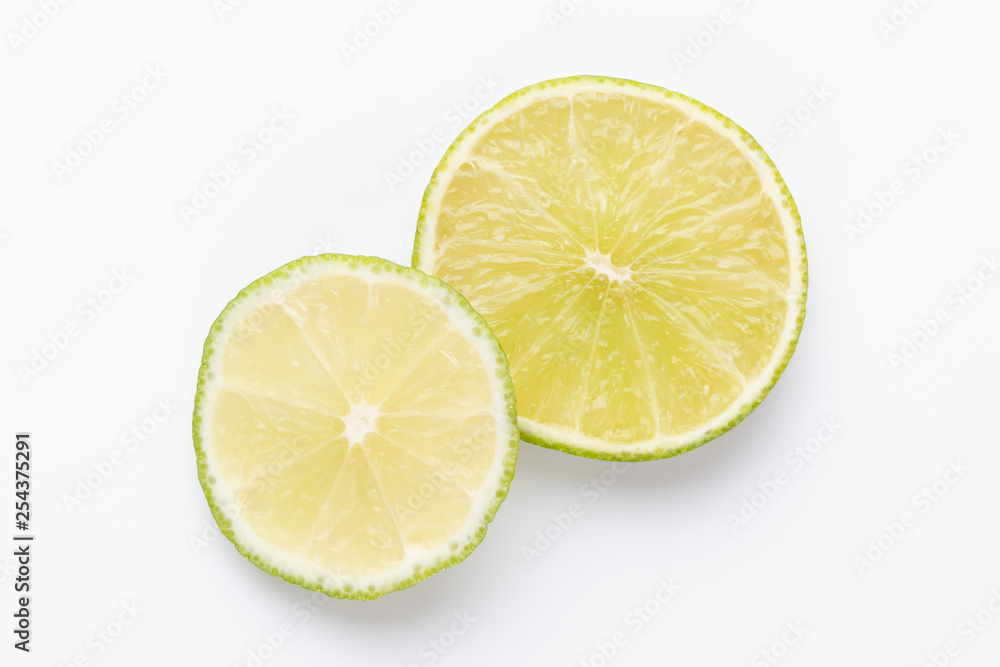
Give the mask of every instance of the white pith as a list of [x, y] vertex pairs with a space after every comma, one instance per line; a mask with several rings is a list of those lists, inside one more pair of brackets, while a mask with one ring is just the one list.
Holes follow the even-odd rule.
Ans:
[[623, 283], [629, 281], [633, 272], [629, 267], [622, 267], [616, 266], [608, 255], [595, 250], [588, 253], [585, 259], [585, 266], [595, 272], [605, 276], [612, 282]]
[[371, 405], [362, 399], [360, 402], [351, 404], [350, 412], [343, 419], [345, 430], [344, 434], [350, 444], [361, 444], [365, 436], [374, 431], [376, 422], [381, 413], [378, 405]]

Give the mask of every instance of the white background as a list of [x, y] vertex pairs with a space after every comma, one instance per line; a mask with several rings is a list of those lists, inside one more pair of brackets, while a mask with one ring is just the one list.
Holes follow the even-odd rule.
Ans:
[[[781, 665], [923, 665], [954, 640], [949, 665], [993, 665], [1000, 653], [1000, 614], [984, 611], [980, 632], [964, 624], [1000, 590], [1000, 451], [996, 428], [1000, 276], [976, 284], [1000, 249], [996, 210], [1000, 50], [995, 35], [1000, 6], [984, 0], [905, 2], [913, 14], [889, 35], [878, 26], [894, 12], [891, 0], [588, 1], [555, 20], [559, 2], [440, 0], [408, 3], [350, 60], [342, 49], [386, 2], [246, 1], [222, 15], [212, 0], [68, 2], [46, 21], [36, 0], [6, 0], [0, 13], [0, 274], [3, 320], [0, 540], [13, 534], [13, 434], [20, 428], [33, 433], [33, 653], [14, 652], [8, 628], [14, 603], [11, 549], [0, 547], [1, 663], [41, 665], [253, 665], [267, 634], [291, 629], [278, 650], [263, 649], [266, 665], [767, 665], [760, 652], [776, 643]], [[678, 90], [716, 107], [766, 142], [800, 207], [811, 262], [808, 315], [796, 355], [770, 397], [742, 425], [700, 450], [613, 474], [609, 465], [523, 444], [515, 481], [482, 546], [468, 560], [412, 588], [372, 602], [329, 600], [305, 619], [307, 592], [257, 570], [216, 533], [197, 479], [189, 422], [202, 343], [215, 316], [242, 286], [291, 259], [325, 250], [377, 255], [408, 264], [420, 198], [432, 168], [461, 127], [451, 107], [467, 98], [477, 114], [512, 91], [547, 78], [584, 73], [632, 78]], [[734, 530], [730, 515], [781, 470], [791, 476], [746, 524]], [[230, 159], [241, 172], [187, 222], [181, 211]], [[445, 139], [393, 190], [385, 176], [440, 127]], [[283, 107], [295, 117], [252, 161], [240, 147]], [[799, 471], [785, 457], [817, 434], [825, 418], [840, 424], [834, 437]], [[637, 628], [629, 611], [655, 597], [663, 577], [682, 589]], [[862, 234], [848, 233], [860, 207], [874, 207], [896, 179], [898, 196]], [[67, 174], [56, 169], [104, 119], [114, 128]], [[913, 499], [947, 472], [952, 461], [968, 469], [931, 506]], [[949, 129], [955, 138], [924, 172], [910, 161]], [[580, 502], [583, 515], [561, 530], [552, 518]], [[694, 38], [706, 46], [685, 66], [675, 59]], [[598, 649], [619, 631], [626, 642], [606, 661]], [[921, 345], [911, 360], [891, 362], [906, 338]], [[793, 646], [781, 647], [787, 622], [806, 628]], [[160, 399], [176, 406], [162, 423], [149, 422]], [[885, 532], [906, 513], [915, 518], [899, 538]], [[130, 449], [123, 434], [145, 426], [150, 435]], [[455, 613], [476, 619], [459, 635], [450, 635]], [[118, 270], [129, 277], [119, 294], [104, 292]], [[922, 335], [920, 326], [940, 309], [946, 321]], [[130, 622], [108, 646], [97, 632], [118, 633], [118, 617]], [[140, 90], [148, 66], [166, 74]], [[591, 478], [613, 481], [594, 499]], [[122, 96], [142, 97], [124, 118]], [[881, 539], [870, 567], [858, 561]], [[804, 122], [779, 124], [797, 110]], [[957, 295], [971, 279], [972, 299]]]

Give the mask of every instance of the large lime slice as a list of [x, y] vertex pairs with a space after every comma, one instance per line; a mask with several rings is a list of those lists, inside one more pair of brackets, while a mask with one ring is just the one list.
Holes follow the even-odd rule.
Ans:
[[695, 447], [736, 425], [765, 397], [790, 359], [804, 318], [807, 280], [805, 247], [797, 209], [777, 170], [758, 144], [735, 123], [700, 102], [658, 87], [603, 77], [575, 77], [541, 83], [518, 91], [481, 116], [457, 138], [436, 169], [423, 199], [413, 257], [413, 266], [440, 277], [464, 294], [492, 327], [507, 354], [518, 399], [520, 429], [524, 440], [582, 455], [612, 459], [640, 460], [669, 456]]

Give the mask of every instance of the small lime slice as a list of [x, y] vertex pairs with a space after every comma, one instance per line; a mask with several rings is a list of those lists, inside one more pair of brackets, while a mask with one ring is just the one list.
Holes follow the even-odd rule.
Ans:
[[248, 286], [218, 317], [205, 344], [194, 413], [194, 437], [201, 483], [220, 528], [244, 555], [261, 568], [297, 584], [338, 597], [370, 599], [410, 585], [466, 557], [478, 545], [507, 491], [514, 470], [519, 441], [513, 392], [504, 355], [490, 329], [462, 296], [436, 278], [376, 258], [323, 255], [294, 261]]

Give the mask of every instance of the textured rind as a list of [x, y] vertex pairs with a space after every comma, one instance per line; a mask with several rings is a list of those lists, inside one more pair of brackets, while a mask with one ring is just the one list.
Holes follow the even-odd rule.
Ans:
[[248, 285], [228, 304], [213, 324], [204, 345], [197, 386], [193, 419], [193, 439], [197, 462], [199, 480], [214, 518], [220, 530], [242, 555], [261, 570], [307, 589], [338, 598], [361, 600], [373, 600], [391, 592], [410, 587], [436, 573], [465, 559], [483, 541], [489, 525], [507, 494], [515, 471], [520, 440], [514, 427], [514, 436], [509, 440], [499, 485], [478, 529], [464, 544], [451, 544], [453, 554], [413, 571], [412, 575], [382, 587], [357, 588], [350, 586], [333, 589], [284, 571], [257, 554], [244, 547], [235, 537], [231, 522], [219, 506], [212, 489], [216, 480], [208, 475], [206, 455], [200, 430], [205, 383], [212, 377], [208, 362], [212, 355], [216, 338], [222, 331], [228, 316], [243, 299], [250, 298], [277, 280], [288, 276], [300, 268], [313, 263], [339, 263], [350, 268], [366, 267], [375, 272], [392, 272], [420, 284], [444, 291], [455, 298], [456, 303], [482, 330], [481, 334], [496, 350], [497, 377], [503, 385], [507, 419], [512, 425], [517, 423], [516, 400], [505, 354], [487, 323], [463, 296], [443, 281], [413, 268], [400, 266], [383, 258], [334, 254], [304, 257], [286, 264]]
[[767, 396], [787, 366], [796, 348], [805, 317], [808, 286], [808, 265], [805, 241], [799, 211], [789, 190], [772, 160], [749, 132], [718, 111], [691, 97], [657, 86], [625, 79], [595, 75], [581, 75], [548, 80], [523, 88], [509, 95], [479, 116], [460, 133], [445, 153], [434, 172], [422, 198], [411, 261], [414, 268], [427, 271], [429, 258], [421, 255], [424, 236], [428, 234], [427, 208], [431, 195], [442, 185], [449, 159], [479, 128], [512, 103], [522, 97], [540, 90], [574, 84], [614, 85], [627, 89], [634, 88], [686, 102], [715, 118], [721, 125], [738, 133], [749, 150], [759, 155], [770, 169], [782, 195], [781, 206], [791, 214], [800, 248], [802, 261], [799, 268], [802, 284], [801, 294], [796, 302], [797, 308], [795, 328], [787, 343], [787, 347], [769, 382], [755, 396], [748, 398], [739, 413], [722, 426], [701, 434], [694, 440], [681, 446], [650, 447], [640, 443], [617, 447], [614, 452], [595, 449], [566, 440], [547, 438], [539, 434], [533, 424], [522, 418], [520, 422], [521, 438], [528, 443], [588, 458], [617, 461], [643, 461], [667, 458], [692, 450], [724, 434], [746, 418]]

